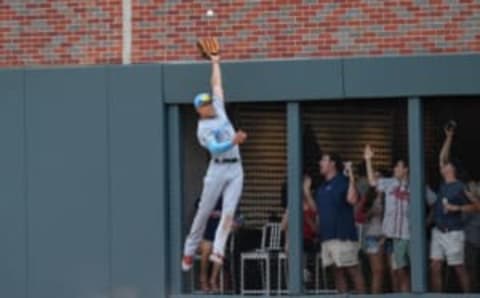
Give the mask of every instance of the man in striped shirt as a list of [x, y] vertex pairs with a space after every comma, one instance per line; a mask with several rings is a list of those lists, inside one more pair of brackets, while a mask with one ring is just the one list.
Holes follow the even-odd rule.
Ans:
[[385, 249], [390, 258], [390, 265], [392, 272], [392, 280], [395, 291], [410, 292], [409, 259], [409, 244], [410, 232], [408, 215], [409, 211], [410, 196], [408, 184], [408, 168], [407, 163], [403, 160], [398, 160], [393, 167], [393, 177], [376, 179], [374, 173], [372, 163], [372, 159], [374, 155], [373, 151], [368, 144], [365, 149], [364, 155], [367, 167], [367, 171], [370, 185], [377, 188], [378, 191], [385, 193], [384, 215], [382, 227], [384, 238], [386, 236]]

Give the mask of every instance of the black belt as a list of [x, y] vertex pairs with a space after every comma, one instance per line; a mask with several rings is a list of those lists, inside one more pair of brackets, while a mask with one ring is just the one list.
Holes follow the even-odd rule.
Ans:
[[460, 228], [453, 228], [441, 227], [437, 225], [435, 227], [440, 231], [443, 233], [446, 233], [456, 231], [463, 230]]
[[235, 163], [239, 162], [239, 159], [237, 158], [215, 158], [214, 161], [216, 163]]

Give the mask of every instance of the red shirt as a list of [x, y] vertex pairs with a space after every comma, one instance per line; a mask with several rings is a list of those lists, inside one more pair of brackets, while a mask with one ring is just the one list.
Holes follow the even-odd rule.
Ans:
[[304, 238], [307, 239], [315, 239], [316, 237], [316, 231], [315, 227], [312, 227], [307, 221], [308, 218], [311, 222], [315, 223], [316, 217], [316, 211], [310, 208], [306, 208], [308, 209], [304, 209], [304, 221], [303, 228]]
[[367, 220], [366, 211], [364, 207], [367, 201], [367, 200], [366, 196], [361, 196], [359, 201], [358, 202], [355, 207], [355, 222], [359, 224], [363, 224], [366, 223]]

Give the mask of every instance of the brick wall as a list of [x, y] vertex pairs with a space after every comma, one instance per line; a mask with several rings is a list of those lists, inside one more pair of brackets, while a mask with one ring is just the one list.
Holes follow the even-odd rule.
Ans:
[[0, 0], [0, 66], [14, 66], [50, 64], [54, 65], [97, 64], [121, 63], [122, 35], [121, 0]]
[[[223, 56], [227, 59], [250, 59], [308, 57], [369, 56], [480, 52], [480, 0], [242, 0], [132, 0], [132, 63], [143, 63], [199, 59], [194, 44], [197, 37], [210, 34], [219, 36], [223, 46]], [[0, 66], [12, 66], [50, 64], [113, 64], [122, 62], [122, 0], [0, 0]], [[213, 9], [216, 15], [210, 18], [204, 15], [207, 9]]]

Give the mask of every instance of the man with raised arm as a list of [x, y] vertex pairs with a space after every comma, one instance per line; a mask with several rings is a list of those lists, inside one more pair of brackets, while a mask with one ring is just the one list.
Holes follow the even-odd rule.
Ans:
[[442, 271], [445, 259], [448, 266], [453, 267], [455, 271], [463, 291], [468, 292], [470, 288], [470, 281], [464, 264], [465, 252], [464, 254], [465, 242], [464, 224], [462, 217], [462, 212], [466, 212], [475, 208], [474, 204], [470, 203], [465, 191], [466, 187], [458, 178], [458, 173], [460, 169], [459, 163], [451, 158], [450, 151], [454, 135], [455, 126], [451, 125], [445, 128], [445, 133], [446, 137], [439, 156], [439, 167], [443, 179], [443, 183], [440, 187], [437, 198], [434, 204], [434, 227], [432, 231], [432, 237], [430, 251], [432, 287], [434, 292], [441, 292], [443, 287]]
[[374, 153], [369, 144], [365, 148], [364, 157], [366, 162], [368, 178], [369, 182], [372, 187], [376, 187], [379, 192], [383, 192], [385, 195], [384, 214], [382, 226], [383, 236], [386, 238], [384, 247], [389, 258], [392, 274], [392, 283], [394, 291], [410, 292], [409, 257], [409, 241], [410, 237], [409, 216], [408, 218], [409, 210], [410, 195], [408, 185], [408, 167], [406, 161], [402, 159], [396, 161], [393, 168], [393, 176], [388, 178], [382, 178], [376, 179], [372, 163]]
[[223, 261], [225, 246], [233, 222], [234, 214], [242, 192], [244, 174], [241, 162], [239, 146], [245, 142], [247, 137], [246, 133], [240, 130], [236, 132], [230, 121], [225, 110], [224, 98], [220, 65], [220, 58], [218, 54], [212, 55], [210, 57], [212, 67], [211, 84], [212, 93], [200, 93], [194, 99], [194, 106], [199, 116], [197, 131], [197, 137], [200, 145], [210, 152], [211, 158], [204, 180], [203, 190], [197, 211], [185, 243], [182, 264], [182, 269], [186, 271], [190, 270], [193, 264], [193, 259], [203, 235], [210, 214], [216, 204], [219, 197], [223, 197], [222, 215], [214, 237], [213, 250], [210, 259], [216, 266], [210, 283], [215, 283], [215, 277]]
[[348, 292], [347, 274], [353, 282], [357, 294], [365, 293], [365, 282], [359, 266], [359, 260], [358, 256], [359, 250], [358, 236], [354, 218], [354, 206], [358, 200], [358, 196], [353, 173], [351, 163], [346, 163], [346, 173], [343, 172], [344, 165], [339, 155], [337, 154], [328, 153], [323, 155], [320, 161], [320, 172], [326, 181], [315, 191], [315, 197], [319, 218], [322, 261], [324, 267], [334, 266], [335, 270], [335, 282], [337, 290], [341, 293]]

